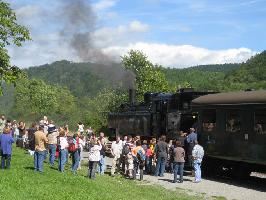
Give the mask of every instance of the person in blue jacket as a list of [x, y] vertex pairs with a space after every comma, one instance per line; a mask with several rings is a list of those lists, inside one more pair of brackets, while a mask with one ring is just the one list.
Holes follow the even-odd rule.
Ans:
[[0, 143], [1, 161], [1, 168], [4, 169], [9, 169], [10, 167], [11, 158], [12, 150], [12, 143], [14, 143], [14, 139], [13, 139], [11, 134], [10, 133], [10, 128], [6, 127], [5, 127], [3, 131], [3, 134], [0, 135]]

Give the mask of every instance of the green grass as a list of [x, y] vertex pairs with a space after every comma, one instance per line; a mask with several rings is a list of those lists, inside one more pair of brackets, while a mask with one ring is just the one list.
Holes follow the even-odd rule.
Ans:
[[139, 181], [128, 180], [120, 176], [115, 177], [111, 177], [107, 175], [101, 176], [97, 176], [95, 181], [86, 178], [87, 172], [86, 167], [82, 170], [78, 172], [78, 175], [72, 175], [67, 165], [67, 171], [64, 173], [60, 173], [55, 169], [50, 168], [46, 162], [44, 165], [44, 173], [41, 174], [33, 171], [33, 157], [29, 156], [24, 150], [14, 147], [10, 170], [0, 170], [0, 200], [23, 200], [32, 199], [36, 200], [49, 199], [53, 200], [62, 199], [66, 200], [71, 199], [77, 200], [100, 199], [102, 200], [107, 199], [119, 200], [120, 199], [135, 199], [133, 200], [150, 199], [154, 200], [161, 199], [171, 199], [175, 200], [180, 199], [185, 199], [189, 200], [194, 199], [198, 199], [199, 197], [186, 195], [183, 190], [170, 191], [158, 186], [148, 185], [143, 184]]

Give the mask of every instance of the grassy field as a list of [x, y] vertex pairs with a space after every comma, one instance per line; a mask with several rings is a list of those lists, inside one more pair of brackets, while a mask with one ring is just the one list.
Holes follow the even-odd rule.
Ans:
[[109, 175], [99, 176], [93, 181], [86, 178], [87, 173], [87, 169], [84, 165], [83, 170], [78, 172], [78, 175], [72, 175], [67, 166], [67, 171], [64, 173], [60, 173], [55, 169], [49, 167], [46, 162], [44, 166], [44, 173], [41, 174], [33, 171], [33, 157], [29, 156], [24, 150], [14, 147], [10, 170], [1, 170], [0, 175], [0, 200], [23, 200], [32, 199], [37, 200], [48, 199], [52, 200], [63, 199], [85, 200], [90, 199], [110, 199], [114, 200], [125, 199], [135, 199], [133, 200], [150, 199], [154, 200], [161, 199], [189, 199], [187, 200], [195, 199], [199, 199], [199, 197], [193, 196], [189, 196], [180, 190], [172, 191], [166, 190], [161, 187], [148, 185], [144, 182], [128, 180], [120, 176], [114, 177], [110, 177]]

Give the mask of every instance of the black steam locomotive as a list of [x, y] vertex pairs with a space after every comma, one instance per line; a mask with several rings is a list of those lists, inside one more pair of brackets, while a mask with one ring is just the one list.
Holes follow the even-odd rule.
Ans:
[[129, 103], [121, 104], [119, 112], [109, 114], [108, 126], [115, 134], [122, 135], [139, 135], [145, 138], [154, 137], [158, 138], [160, 135], [165, 134], [168, 138], [175, 139], [179, 137], [182, 132], [180, 131], [187, 132], [190, 127], [196, 126], [197, 118], [197, 114], [192, 112], [191, 105], [191, 101], [196, 98], [203, 95], [209, 94], [209, 92], [197, 92], [190, 88], [181, 89], [176, 93], [146, 93], [144, 96], [144, 102], [140, 103], [136, 103], [135, 96], [135, 90], [129, 90]]

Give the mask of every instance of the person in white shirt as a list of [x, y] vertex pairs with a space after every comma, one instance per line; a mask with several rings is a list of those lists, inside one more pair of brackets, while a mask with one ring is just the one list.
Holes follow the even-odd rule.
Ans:
[[120, 139], [120, 136], [117, 136], [116, 139], [117, 140], [113, 142], [111, 146], [111, 153], [114, 158], [113, 158], [111, 171], [111, 175], [114, 176], [114, 175], [117, 167], [119, 170], [120, 162], [120, 157], [122, 153], [122, 147], [123, 149], [122, 142]]
[[64, 167], [66, 163], [68, 154], [67, 147], [68, 149], [68, 142], [64, 131], [60, 131], [58, 140], [59, 150], [59, 166], [58, 170], [61, 172], [64, 172]]
[[44, 133], [47, 134], [48, 132], [48, 123], [49, 125], [47, 116], [44, 116], [42, 120], [41, 120], [39, 124], [43, 126], [44, 128]]
[[97, 165], [100, 160], [100, 151], [102, 148], [101, 142], [99, 140], [95, 139], [91, 141], [91, 147], [89, 153], [89, 165], [88, 174], [88, 178], [93, 179], [95, 179], [96, 178], [95, 174], [97, 169]]
[[79, 122], [78, 125], [78, 133], [79, 131], [82, 136], [84, 132], [84, 127], [83, 123]]
[[13, 120], [12, 127], [14, 132], [14, 136], [15, 142], [19, 136], [19, 132], [18, 125], [16, 121], [17, 120]]
[[106, 146], [107, 140], [104, 136], [104, 133], [102, 132], [100, 132], [100, 135], [98, 139], [101, 142], [102, 148], [100, 152], [100, 159], [98, 169], [98, 173], [102, 175], [104, 174], [106, 166], [105, 158], [106, 154]]
[[81, 169], [81, 165], [83, 158], [83, 151], [85, 144], [84, 136], [82, 134], [79, 138], [79, 143], [80, 157], [79, 165], [78, 169]]
[[192, 152], [193, 164], [195, 172], [195, 178], [194, 182], [197, 183], [201, 181], [201, 165], [204, 154], [204, 151], [202, 146], [198, 144], [198, 143], [197, 139], [194, 143], [195, 143], [195, 147], [194, 145]]

